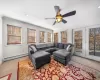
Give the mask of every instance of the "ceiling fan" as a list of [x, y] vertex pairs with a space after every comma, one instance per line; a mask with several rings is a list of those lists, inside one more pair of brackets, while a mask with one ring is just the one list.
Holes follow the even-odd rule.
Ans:
[[54, 8], [56, 12], [56, 16], [52, 18], [44, 18], [47, 19], [55, 19], [54, 23], [52, 24], [55, 25], [56, 23], [63, 22], [64, 24], [67, 23], [67, 21], [63, 19], [63, 18], [75, 15], [76, 13], [76, 11], [75, 10], [70, 12], [63, 15], [60, 14], [61, 9], [60, 8], [59, 6], [54, 6]]

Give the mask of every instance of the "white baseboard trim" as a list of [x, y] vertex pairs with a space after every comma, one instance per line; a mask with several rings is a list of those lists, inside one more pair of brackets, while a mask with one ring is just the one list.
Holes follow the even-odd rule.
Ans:
[[8, 61], [9, 60], [15, 59], [26, 56], [29, 54], [27, 53], [25, 54], [23, 54], [15, 56], [4, 58], [3, 62], [4, 61]]
[[85, 56], [73, 54], [76, 56], [80, 57], [91, 60], [100, 62], [100, 58], [97, 59], [95, 56], [91, 57], [89, 56]]

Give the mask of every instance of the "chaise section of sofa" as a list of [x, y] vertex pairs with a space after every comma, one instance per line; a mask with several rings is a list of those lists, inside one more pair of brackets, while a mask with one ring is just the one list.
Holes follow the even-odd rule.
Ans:
[[[72, 51], [74, 47], [74, 45], [69, 43], [68, 44], [58, 44], [59, 45], [59, 47], [61, 49], [57, 50], [57, 51], [53, 52], [53, 56], [55, 60], [65, 65], [67, 65], [68, 62], [71, 60], [71, 57], [73, 55], [73, 51]], [[69, 47], [69, 48], [68, 47]], [[67, 50], [68, 49], [68, 50]]]
[[[29, 58], [30, 58], [32, 62], [34, 67], [36, 68], [34, 69], [37, 69], [44, 65], [45, 64], [49, 63], [51, 59], [50, 57], [50, 53], [42, 50], [38, 50], [35, 52], [34, 53], [33, 47], [37, 47], [35, 46], [37, 45], [31, 45], [33, 44], [29, 45], [28, 49], [29, 49], [28, 55], [29, 53]], [[38, 48], [36, 48], [36, 49], [37, 49]]]

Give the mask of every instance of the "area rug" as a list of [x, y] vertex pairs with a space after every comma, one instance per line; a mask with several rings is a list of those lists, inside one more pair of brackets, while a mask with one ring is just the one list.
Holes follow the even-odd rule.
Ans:
[[10, 80], [12, 73], [9, 74], [1, 77], [0, 76], [0, 80]]
[[33, 65], [32, 64], [32, 63], [29, 58], [26, 59], [22, 61], [19, 61], [18, 66], [18, 80], [96, 80], [95, 74], [94, 74], [90, 72], [88, 72], [82, 69], [71, 64], [69, 64], [66, 66], [63, 65], [56, 61], [52, 58], [51, 57], [51, 61], [50, 63], [45, 65], [39, 69], [35, 70]]

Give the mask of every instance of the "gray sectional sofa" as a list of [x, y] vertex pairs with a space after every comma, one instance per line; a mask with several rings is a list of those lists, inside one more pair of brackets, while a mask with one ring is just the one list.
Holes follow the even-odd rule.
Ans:
[[[65, 44], [59, 43], [47, 43], [43, 44], [34, 44], [36, 45], [32, 44], [28, 46], [29, 53], [28, 51], [29, 57], [31, 60], [36, 69], [37, 69], [44, 65], [45, 64], [49, 63], [51, 59], [50, 56], [53, 55], [53, 58], [57, 61], [65, 65], [69, 62], [67, 61], [70, 61], [71, 57], [72, 56], [74, 51], [73, 52], [74, 49], [73, 44], [69, 43]], [[36, 48], [36, 51], [34, 51], [33, 46]]]

